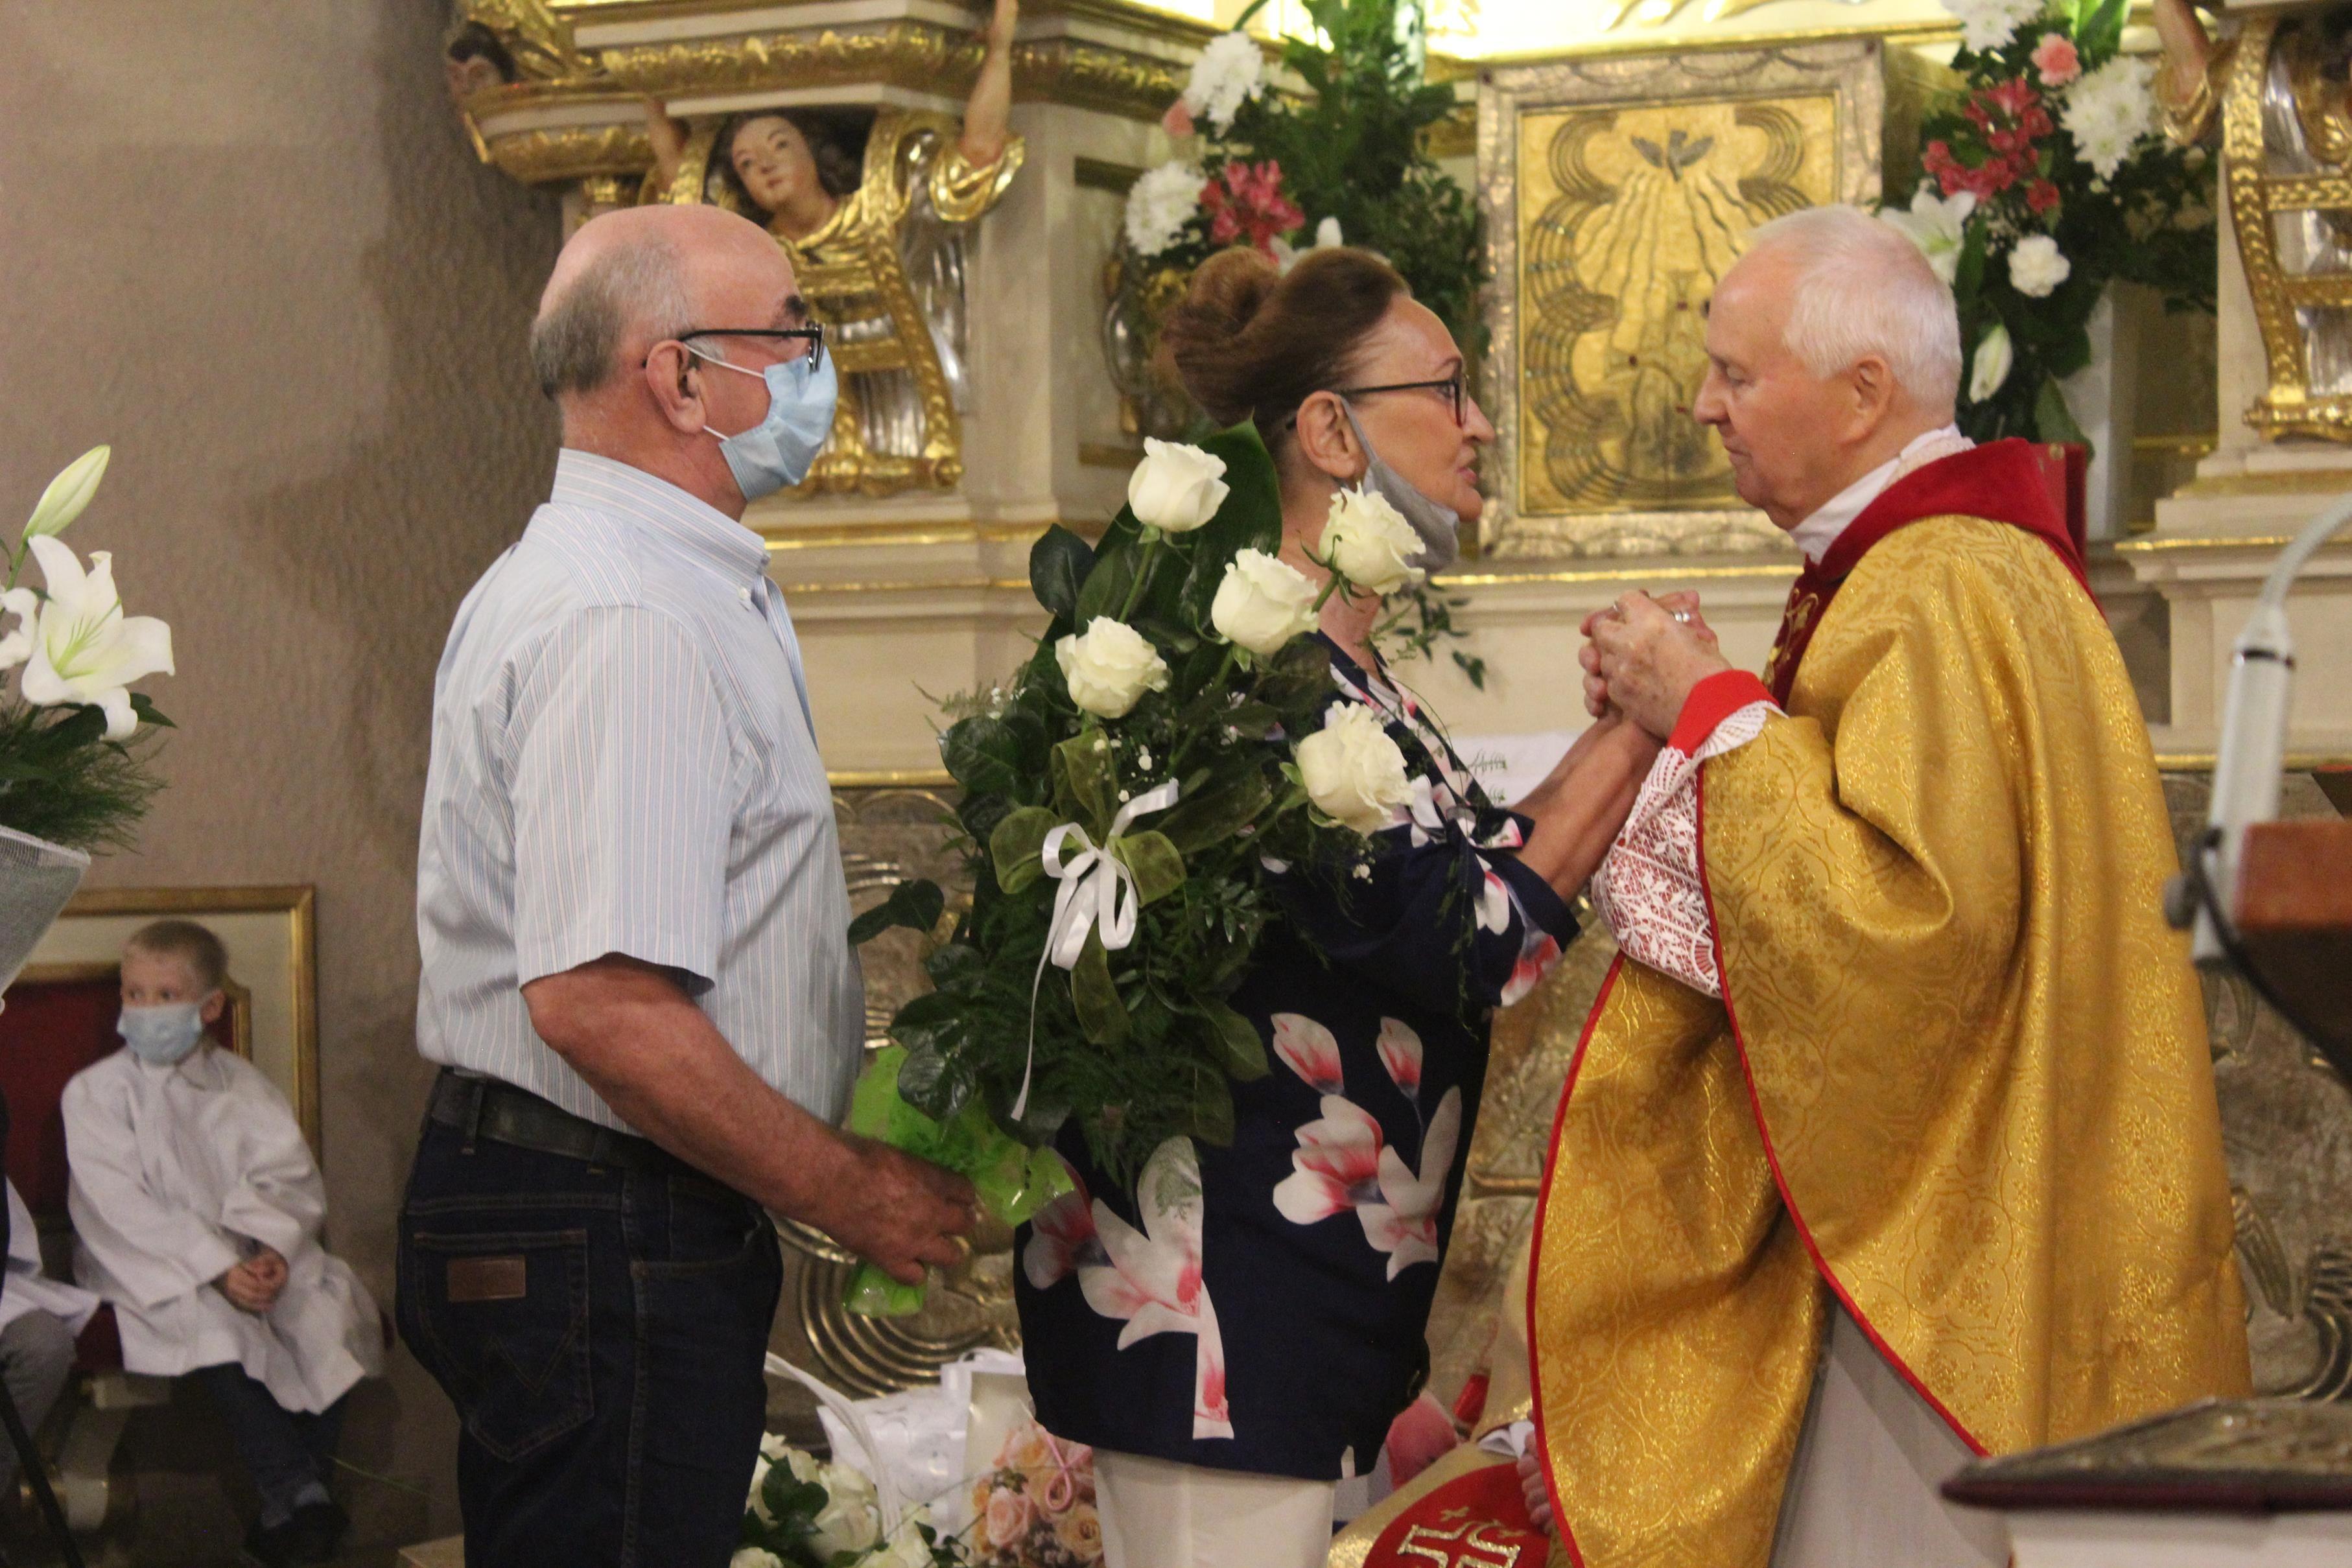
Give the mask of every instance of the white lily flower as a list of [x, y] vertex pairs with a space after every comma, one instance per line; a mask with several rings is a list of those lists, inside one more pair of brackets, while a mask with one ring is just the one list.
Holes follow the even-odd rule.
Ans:
[[110, 445], [101, 444], [89, 450], [58, 473], [47, 486], [23, 529], [24, 538], [59, 534], [85, 509], [102, 478], [110, 457]]
[[1881, 220], [1901, 231], [1919, 247], [1937, 275], [1948, 287], [1953, 284], [1965, 243], [1965, 227], [1978, 199], [1965, 191], [1948, 198], [1938, 198], [1932, 190], [1923, 188], [1914, 195], [1908, 212], [1889, 208], [1880, 213]]
[[[108, 552], [93, 552], [87, 572], [71, 549], [49, 536], [37, 536], [27, 542], [44, 574], [47, 595], [36, 612], [30, 591], [17, 588], [0, 599], [0, 612], [16, 612], [30, 633], [29, 659], [22, 677], [23, 697], [35, 706], [84, 705], [100, 707], [107, 716], [107, 739], [127, 739], [138, 727], [127, 686], [149, 674], [174, 673], [170, 628], [159, 618], [124, 616], [117, 595]], [[5, 654], [10, 640], [0, 640], [0, 655]]]
[[1979, 340], [1972, 364], [1968, 400], [1970, 403], [1981, 403], [1993, 395], [2006, 382], [2013, 364], [2013, 345], [2006, 326], [1996, 323]]

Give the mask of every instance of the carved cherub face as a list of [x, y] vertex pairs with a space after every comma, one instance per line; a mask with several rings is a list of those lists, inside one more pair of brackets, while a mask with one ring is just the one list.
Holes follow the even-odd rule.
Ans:
[[463, 58], [450, 57], [444, 61], [448, 86], [452, 98], [461, 105], [476, 93], [502, 84], [505, 78], [494, 61], [484, 56], [475, 55]]
[[730, 155], [735, 173], [752, 200], [772, 214], [784, 210], [791, 204], [823, 193], [816, 161], [801, 129], [781, 116], [759, 115], [742, 122], [733, 134]]

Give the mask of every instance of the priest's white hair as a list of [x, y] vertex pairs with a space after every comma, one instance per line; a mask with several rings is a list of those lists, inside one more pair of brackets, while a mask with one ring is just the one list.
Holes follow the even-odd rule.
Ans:
[[1800, 210], [1758, 227], [1749, 237], [1748, 256], [1769, 248], [1790, 257], [1797, 270], [1785, 332], [1787, 347], [1817, 376], [1832, 376], [1869, 355], [1884, 359], [1895, 382], [1924, 408], [1949, 419], [1956, 406], [1962, 359], [1955, 299], [1916, 244], [1901, 231], [1848, 204]]

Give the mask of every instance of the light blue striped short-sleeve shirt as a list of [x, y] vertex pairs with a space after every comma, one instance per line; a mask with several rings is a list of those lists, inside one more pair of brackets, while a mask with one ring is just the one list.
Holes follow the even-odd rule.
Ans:
[[741, 1059], [765, 1082], [821, 1118], [838, 1120], [860, 1060], [864, 1000], [827, 779], [814, 739], [798, 648], [758, 537], [672, 485], [620, 463], [567, 448], [560, 456], [551, 497], [463, 601], [438, 669], [419, 860], [419, 1050], [427, 1060], [502, 1079], [605, 1126], [629, 1129], [532, 1029], [521, 986], [614, 953], [673, 968]]

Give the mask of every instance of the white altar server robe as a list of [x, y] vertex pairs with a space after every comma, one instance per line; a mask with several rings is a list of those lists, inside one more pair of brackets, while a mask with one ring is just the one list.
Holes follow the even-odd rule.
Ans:
[[[176, 1065], [158, 1067], [121, 1050], [76, 1075], [61, 1097], [70, 1166], [69, 1209], [77, 1233], [77, 1271], [117, 1311], [126, 1368], [134, 1373], [173, 1376], [215, 1364], [237, 1363], [289, 1411], [321, 1412], [361, 1378], [380, 1372], [383, 1350], [378, 1309], [350, 1269], [319, 1245], [325, 1204], [321, 1176], [284, 1097], [257, 1069], [233, 1054], [205, 1043]], [[289, 1282], [268, 1314], [250, 1314], [233, 1304], [213, 1282], [250, 1251], [249, 1241], [275, 1248], [289, 1263]]]
[[10, 1225], [4, 1285], [0, 1285], [0, 1331], [34, 1310], [47, 1312], [63, 1321], [69, 1333], [79, 1335], [99, 1306], [100, 1299], [90, 1291], [45, 1275], [42, 1269], [37, 1226], [28, 1208], [11, 1180], [4, 1184]]

